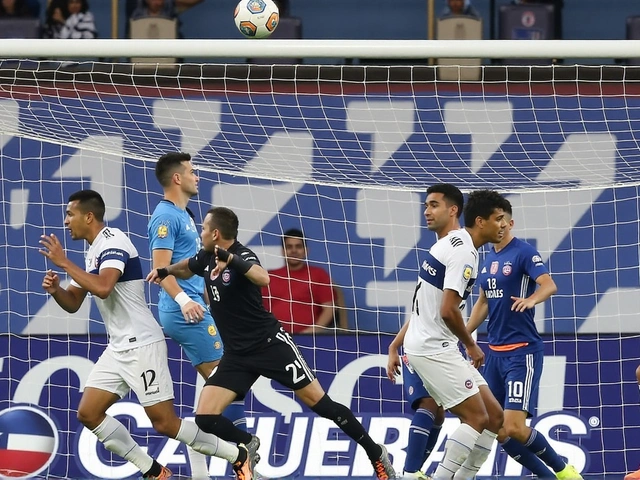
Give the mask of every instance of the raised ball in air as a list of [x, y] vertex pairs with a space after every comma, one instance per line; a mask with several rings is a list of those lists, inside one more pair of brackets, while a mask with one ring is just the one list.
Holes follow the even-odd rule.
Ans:
[[234, 19], [237, 27], [242, 34], [248, 38], [265, 38], [271, 35], [276, 28], [279, 22], [279, 10], [275, 3], [271, 0], [241, 0], [236, 6], [234, 14]]

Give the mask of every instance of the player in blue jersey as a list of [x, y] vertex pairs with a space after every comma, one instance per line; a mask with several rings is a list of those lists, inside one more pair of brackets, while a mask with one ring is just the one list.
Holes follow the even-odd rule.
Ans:
[[[387, 377], [394, 382], [402, 367], [402, 374], [405, 396], [411, 407], [415, 411], [410, 428], [404, 468], [404, 478], [428, 479], [421, 469], [436, 444], [445, 416], [444, 411], [428, 393], [421, 379], [408, 362], [406, 355], [402, 355], [402, 362], [397, 350], [403, 345], [409, 321], [407, 321], [389, 346], [389, 355], [387, 369]], [[463, 194], [458, 188], [450, 184], [434, 184], [427, 189], [424, 214], [428, 230], [436, 233], [438, 239], [442, 238], [452, 231], [460, 228], [459, 219], [462, 213], [464, 202]]]
[[508, 225], [501, 241], [495, 244], [486, 257], [477, 279], [480, 287], [479, 297], [473, 308], [467, 327], [468, 332], [474, 332], [488, 315], [489, 319], [487, 326], [489, 349], [483, 373], [489, 387], [504, 408], [504, 422], [497, 439], [509, 454], [539, 477], [554, 477], [540, 462], [538, 458], [552, 468], [558, 479], [578, 479], [582, 478], [577, 470], [558, 455], [541, 433], [527, 426], [526, 419], [534, 413], [537, 401], [538, 388], [543, 366], [544, 346], [534, 321], [534, 310], [536, 305], [545, 301], [558, 290], [537, 250], [530, 244], [513, 236], [511, 230], [514, 224], [510, 202], [505, 208]]
[[[192, 214], [187, 205], [191, 197], [197, 195], [199, 179], [192, 164], [190, 155], [186, 153], [167, 153], [159, 158], [155, 170], [156, 177], [164, 192], [164, 198], [156, 207], [148, 223], [148, 233], [154, 269], [164, 267], [195, 255], [201, 248], [200, 236]], [[211, 375], [223, 355], [223, 344], [214, 321], [204, 301], [204, 281], [202, 277], [195, 276], [189, 279], [166, 278], [162, 281], [158, 304], [159, 318], [166, 334], [179, 344], [195, 368], [206, 381]], [[188, 449], [192, 476], [198, 478], [209, 477], [205, 458], [193, 450]], [[231, 403], [224, 415], [243, 429], [246, 425], [243, 400]], [[249, 445], [252, 450], [258, 446]]]

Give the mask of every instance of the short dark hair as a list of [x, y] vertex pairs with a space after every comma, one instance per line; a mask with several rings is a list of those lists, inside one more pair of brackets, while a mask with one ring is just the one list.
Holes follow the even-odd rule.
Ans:
[[511, 208], [510, 203], [499, 192], [492, 190], [477, 190], [469, 193], [464, 209], [464, 222], [466, 227], [473, 227], [475, 223], [476, 218], [480, 217], [484, 219], [489, 219], [496, 209], [501, 209], [506, 212]]
[[97, 191], [87, 189], [75, 192], [68, 197], [68, 202], [77, 201], [79, 209], [85, 214], [91, 212], [93, 214], [97, 221], [102, 222], [104, 218], [106, 208], [105, 203], [101, 195]]
[[207, 215], [211, 215], [210, 222], [210, 228], [219, 230], [221, 237], [226, 240], [236, 240], [238, 235], [239, 221], [237, 216], [231, 209], [224, 207], [215, 207], [208, 210]]
[[155, 174], [158, 181], [162, 187], [166, 187], [170, 185], [171, 181], [171, 176], [181, 167], [183, 162], [192, 160], [190, 154], [179, 152], [173, 152], [162, 155], [157, 161], [155, 169]]
[[303, 245], [306, 245], [306, 241], [303, 233], [302, 230], [295, 228], [290, 228], [284, 232], [282, 236], [282, 242], [284, 247], [285, 243], [286, 238], [297, 238], [303, 241]]
[[447, 183], [440, 183], [429, 186], [427, 190], [427, 196], [432, 193], [441, 193], [449, 206], [454, 205], [458, 207], [457, 217], [459, 218], [462, 214], [464, 206], [464, 197], [462, 193], [459, 188], [454, 185]]

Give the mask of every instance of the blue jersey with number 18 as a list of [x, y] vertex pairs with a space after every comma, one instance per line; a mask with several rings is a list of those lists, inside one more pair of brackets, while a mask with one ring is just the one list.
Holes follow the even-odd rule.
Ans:
[[[195, 223], [189, 211], [180, 209], [170, 201], [162, 200], [155, 209], [148, 223], [148, 233], [151, 252], [160, 249], [172, 251], [171, 264], [193, 256], [200, 250], [201, 240]], [[178, 279], [178, 285], [193, 299], [203, 304], [204, 282], [202, 277], [194, 276], [189, 279]], [[158, 307], [160, 311], [180, 311], [180, 307], [164, 290], [160, 288]]]
[[499, 253], [493, 247], [488, 253], [478, 276], [478, 284], [484, 292], [487, 299], [489, 311], [489, 319], [487, 327], [489, 345], [494, 354], [511, 354], [517, 349], [519, 354], [542, 350], [543, 343], [535, 325], [533, 308], [520, 312], [511, 311], [514, 302], [511, 297], [528, 298], [535, 290], [537, 286], [535, 282], [538, 277], [549, 272], [537, 250], [526, 242], [514, 237]]

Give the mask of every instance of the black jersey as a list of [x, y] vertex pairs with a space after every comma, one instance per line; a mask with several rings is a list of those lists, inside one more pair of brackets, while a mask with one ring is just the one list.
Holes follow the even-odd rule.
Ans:
[[[216, 276], [213, 275], [216, 263], [214, 254], [203, 249], [189, 260], [189, 268], [193, 273], [204, 277], [210, 304], [210, 309], [223, 341], [225, 351], [236, 353], [245, 353], [266, 347], [270, 337], [279, 331], [281, 325], [275, 317], [264, 308], [261, 287], [253, 283], [244, 275], [231, 268], [227, 268]], [[237, 241], [227, 250], [234, 255], [238, 255], [247, 262], [260, 265], [259, 259], [252, 251]]]

